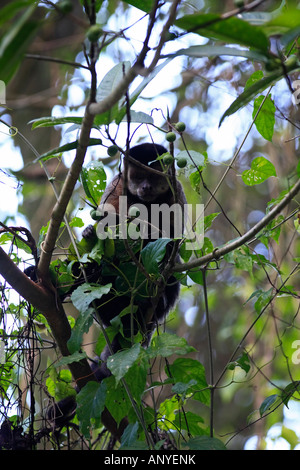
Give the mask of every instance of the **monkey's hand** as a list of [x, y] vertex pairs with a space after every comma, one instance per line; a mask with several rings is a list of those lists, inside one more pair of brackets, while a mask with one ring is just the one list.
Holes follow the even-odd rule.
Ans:
[[93, 225], [89, 225], [83, 230], [82, 234], [83, 238], [87, 240], [91, 240], [96, 238], [96, 231], [94, 226]]

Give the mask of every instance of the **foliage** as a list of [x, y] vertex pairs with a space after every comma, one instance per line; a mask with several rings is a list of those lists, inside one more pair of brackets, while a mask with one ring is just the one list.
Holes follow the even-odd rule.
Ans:
[[[81, 39], [71, 53], [66, 46], [60, 57], [29, 57], [59, 66], [60, 77], [67, 81], [81, 71], [81, 86], [87, 92], [84, 101], [75, 111], [66, 107], [63, 115], [50, 115], [30, 119], [32, 132], [67, 130], [68, 139], [39, 153], [35, 148], [32, 163], [43, 169], [57, 199], [39, 235], [39, 260], [30, 230], [1, 221], [0, 272], [4, 280], [1, 290], [0, 383], [1, 407], [0, 447], [4, 449], [23, 448], [62, 447], [70, 437], [65, 426], [54, 432], [38, 409], [46, 396], [49, 403], [72, 396], [77, 400], [77, 412], [68, 425], [76, 434], [70, 446], [99, 449], [106, 446], [106, 430], [100, 417], [106, 409], [119, 427], [127, 416], [128, 423], [116, 448], [124, 449], [168, 449], [215, 450], [242, 447], [250, 434], [260, 436], [258, 447], [263, 449], [268, 431], [274, 423], [280, 422], [282, 436], [292, 449], [299, 445], [299, 437], [283, 424], [282, 411], [299, 398], [297, 342], [299, 291], [297, 280], [299, 269], [299, 166], [294, 155], [298, 145], [293, 105], [297, 105], [297, 75], [300, 68], [299, 41], [300, 9], [291, 1], [286, 0], [266, 10], [264, 2], [250, 2], [231, 12], [224, 1], [224, 13], [211, 11], [206, 1], [201, 11], [182, 2], [96, 1], [68, 2], [35, 2], [14, 0], [1, 7], [0, 77], [8, 88], [21, 71], [30, 47], [58, 22], [80, 25]], [[152, 139], [167, 144], [187, 193], [188, 203], [204, 202], [205, 214], [201, 221], [204, 231], [203, 245], [192, 251], [184, 238], [179, 242], [183, 264], [170, 266], [182, 285], [181, 301], [162, 330], [156, 332], [148, 348], [142, 347], [141, 333], [124, 334], [121, 318], [134, 313], [134, 300], [153, 295], [153, 287], [161, 278], [169, 239], [160, 239], [141, 249], [140, 240], [134, 240], [126, 250], [121, 239], [79, 240], [76, 228], [85, 226], [84, 216], [79, 217], [79, 204], [90, 210], [89, 223], [97, 221], [97, 207], [111, 170], [118, 171], [120, 154], [126, 154], [128, 143], [140, 133], [142, 139]], [[209, 93], [214, 84], [203, 83], [204, 97], [199, 92], [199, 79], [206, 71], [218, 83], [223, 65], [232, 64], [239, 77], [236, 81], [224, 78], [229, 89], [238, 95], [226, 109], [217, 109], [219, 130], [237, 116], [250, 122], [233, 157], [215, 162], [200, 130], [189, 117], [192, 107], [213, 113], [214, 103]], [[36, 305], [27, 292], [23, 275], [18, 282], [9, 276], [12, 260], [23, 271], [23, 263], [30, 255], [39, 266], [45, 290], [49, 294], [49, 278], [57, 297], [69, 294], [74, 308], [68, 319], [70, 335], [59, 329], [60, 321], [52, 320], [46, 295]], [[167, 67], [181, 59], [181, 85], [173, 89], [174, 109], [161, 109], [162, 121], [145, 106], [148, 87], [160, 80]], [[106, 365], [113, 374], [99, 383], [88, 378], [77, 395], [70, 383], [82, 379], [79, 367], [113, 341], [116, 335], [122, 336], [122, 350], [109, 357]], [[107, 329], [94, 327], [94, 303], [113, 291], [117, 299], [122, 293], [131, 299], [130, 308], [124, 309]], [[115, 285], [84, 282], [77, 286], [79, 263], [87, 272], [94, 263], [115, 280]], [[135, 46], [129, 35], [134, 23], [129, 20], [133, 10], [140, 20], [146, 14], [148, 27], [133, 59], [124, 44]], [[204, 318], [188, 330], [183, 317], [192, 306], [205, 312]], [[32, 150], [32, 146], [15, 125], [13, 111], [11, 126], [6, 109], [0, 122]], [[56, 176], [57, 168], [69, 154], [73, 160], [61, 182]], [[116, 51], [121, 58], [103, 73], [100, 68], [111, 51]], [[55, 348], [59, 344], [58, 361], [55, 355], [39, 368], [39, 355]], [[121, 31], [106, 28], [118, 14], [125, 16]], [[285, 85], [289, 103], [281, 103], [279, 86]], [[291, 152], [277, 149], [289, 140], [294, 146]], [[92, 338], [92, 351], [83, 344], [90, 333]], [[93, 157], [100, 150], [109, 155], [99, 160]], [[140, 252], [139, 264], [133, 262], [132, 253]], [[252, 141], [247, 150], [243, 148], [252, 131]], [[30, 405], [21, 405], [23, 395], [29, 397]], [[184, 333], [174, 330], [180, 320]], [[36, 431], [36, 420], [42, 416], [40, 428]], [[47, 164], [54, 164], [54, 171], [50, 175]], [[21, 296], [17, 301], [9, 285]], [[69, 238], [65, 249], [63, 239], [67, 232]], [[249, 397], [251, 387], [260, 391]], [[24, 181], [24, 195], [29, 183]], [[260, 217], [255, 224], [251, 216]]]

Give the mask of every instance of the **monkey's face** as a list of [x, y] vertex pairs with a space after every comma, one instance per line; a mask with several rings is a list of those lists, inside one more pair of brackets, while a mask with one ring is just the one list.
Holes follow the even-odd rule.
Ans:
[[133, 165], [128, 165], [128, 189], [131, 194], [138, 197], [142, 202], [153, 202], [158, 199], [164, 194], [168, 192], [169, 188], [168, 182], [166, 178], [142, 169]]

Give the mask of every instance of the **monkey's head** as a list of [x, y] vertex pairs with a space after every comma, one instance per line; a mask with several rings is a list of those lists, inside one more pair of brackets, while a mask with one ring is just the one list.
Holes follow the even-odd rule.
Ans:
[[[131, 194], [138, 197], [141, 201], [148, 202], [153, 202], [168, 192], [170, 189], [168, 181], [166, 177], [155, 174], [134, 164], [133, 162], [129, 162], [128, 167], [128, 189]], [[149, 166], [155, 170], [162, 171], [161, 162], [156, 160], [157, 157], [168, 152], [162, 145], [147, 143], [145, 144], [138, 145], [130, 149], [130, 156], [146, 166]]]

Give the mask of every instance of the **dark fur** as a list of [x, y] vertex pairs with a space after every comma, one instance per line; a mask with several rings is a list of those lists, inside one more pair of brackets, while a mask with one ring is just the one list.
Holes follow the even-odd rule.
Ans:
[[[173, 193], [165, 177], [149, 172], [130, 162], [128, 168], [128, 207], [140, 203], [144, 204], [150, 208], [152, 204], [160, 204], [164, 203], [171, 205], [175, 202]], [[134, 324], [134, 334], [139, 329], [143, 334], [144, 340], [143, 344], [148, 346], [152, 334], [157, 325], [163, 321], [169, 312], [175, 305], [179, 295], [180, 286], [178, 281], [173, 276], [165, 280], [165, 285], [160, 297], [155, 301], [155, 309], [153, 309], [152, 297], [140, 299], [135, 302], [137, 308]], [[130, 297], [125, 295], [116, 297], [109, 293], [101, 298], [97, 303], [97, 313], [105, 327], [109, 326], [112, 319], [116, 317], [120, 312], [130, 304]], [[157, 156], [167, 152], [164, 147], [152, 144], [144, 144], [131, 148], [130, 156], [142, 163], [158, 170], [162, 169], [160, 161], [153, 162]], [[119, 212], [119, 198], [123, 193], [123, 173], [115, 176], [107, 187], [100, 203], [108, 203], [113, 205], [117, 212]], [[110, 282], [114, 285], [116, 278], [102, 272], [103, 266], [95, 263], [87, 266], [89, 282], [97, 283], [104, 285]], [[59, 421], [64, 422], [63, 415], [73, 413], [74, 398], [63, 400], [51, 408], [48, 414], [49, 418], [56, 423], [57, 419], [53, 419], [55, 415], [60, 417]], [[110, 353], [107, 346], [101, 355], [101, 364], [98, 368], [93, 365], [94, 373], [99, 381], [111, 374], [106, 365], [106, 361]], [[119, 333], [112, 342], [113, 353], [120, 350], [125, 339]], [[124, 335], [130, 338], [130, 314], [122, 318]], [[184, 193], [180, 184], [176, 179], [178, 202], [183, 206], [186, 201]], [[94, 226], [88, 226], [83, 232], [83, 237], [87, 239], [96, 238]], [[172, 241], [167, 248], [166, 261], [172, 249]], [[147, 315], [150, 321], [144, 321]], [[144, 246], [150, 241], [146, 239]], [[77, 282], [71, 290], [78, 286]], [[80, 278], [79, 283], [85, 282]], [[179, 261], [179, 255], [175, 261]], [[137, 193], [142, 194], [141, 198]], [[63, 412], [66, 407], [66, 413]]]

